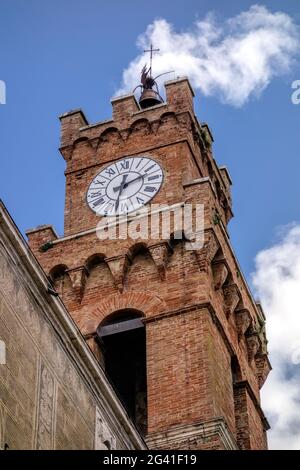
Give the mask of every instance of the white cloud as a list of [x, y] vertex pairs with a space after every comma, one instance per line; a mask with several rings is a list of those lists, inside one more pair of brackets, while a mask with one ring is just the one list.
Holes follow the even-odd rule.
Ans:
[[160, 49], [160, 53], [155, 55], [154, 67], [155, 75], [171, 70], [175, 70], [175, 76], [181, 76], [188, 75], [194, 87], [200, 89], [203, 94], [207, 96], [217, 95], [222, 102], [241, 107], [248, 100], [251, 95], [259, 95], [267, 86], [274, 77], [279, 76], [289, 71], [299, 46], [299, 35], [298, 28], [290, 17], [282, 12], [272, 13], [265, 6], [254, 5], [247, 11], [227, 20], [221, 25], [217, 23], [213, 14], [209, 14], [201, 21], [197, 21], [190, 30], [183, 32], [176, 32], [171, 24], [164, 19], [156, 19], [137, 40], [137, 44], [141, 52], [128, 66], [123, 73], [122, 85], [118, 93], [129, 93], [138, 83], [140, 72], [147, 59], [143, 53], [143, 49], [148, 49], [151, 42]]
[[277, 449], [300, 449], [300, 226], [295, 224], [285, 228], [280, 235], [280, 239], [274, 246], [259, 253], [256, 258], [256, 270], [253, 276], [253, 284], [265, 310], [267, 318], [267, 336], [269, 340], [269, 349], [271, 362], [273, 368], [262, 390], [262, 400], [263, 408], [270, 420], [272, 428], [268, 435], [270, 448]]

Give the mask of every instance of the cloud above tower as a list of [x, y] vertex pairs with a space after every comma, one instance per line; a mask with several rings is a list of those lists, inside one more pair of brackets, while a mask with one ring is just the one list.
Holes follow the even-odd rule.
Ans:
[[[250, 9], [220, 23], [212, 12], [202, 20], [197, 20], [188, 30], [177, 32], [173, 26], [164, 19], [157, 19], [147, 27], [145, 32], [138, 37], [137, 43], [140, 53], [128, 66], [123, 72], [122, 83], [118, 93], [127, 93], [135, 88], [142, 68], [147, 60], [143, 52], [151, 43], [160, 48], [160, 52], [156, 54], [154, 64], [155, 76], [170, 70], [175, 70], [175, 77], [187, 75], [190, 79], [193, 86], [206, 96], [215, 96], [224, 103], [239, 107], [243, 105], [253, 96], [259, 96], [274, 78], [289, 72], [295, 60], [300, 44], [298, 27], [290, 16], [283, 12], [271, 12], [265, 6], [253, 5]], [[166, 79], [162, 76], [160, 83]]]
[[271, 424], [271, 429], [268, 434], [270, 447], [274, 449], [289, 449], [293, 450], [300, 449], [300, 317], [300, 225], [293, 224], [282, 229], [278, 241], [271, 247], [260, 252], [256, 258], [256, 270], [253, 276], [253, 284], [265, 311], [267, 319], [267, 336], [269, 341], [268, 346], [271, 363], [273, 368], [262, 390], [262, 404]]

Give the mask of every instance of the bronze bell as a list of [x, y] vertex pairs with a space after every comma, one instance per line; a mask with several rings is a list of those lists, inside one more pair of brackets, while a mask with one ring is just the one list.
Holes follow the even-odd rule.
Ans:
[[141, 95], [140, 100], [139, 98], [139, 103], [142, 109], [143, 109], [157, 105], [162, 103], [163, 102], [161, 97], [159, 96], [158, 92], [150, 88], [144, 88]]

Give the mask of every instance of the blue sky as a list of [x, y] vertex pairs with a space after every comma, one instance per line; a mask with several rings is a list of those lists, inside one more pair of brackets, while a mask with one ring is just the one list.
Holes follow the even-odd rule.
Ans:
[[[46, 223], [54, 224], [59, 233], [63, 234], [64, 182], [64, 162], [59, 152], [59, 126], [58, 115], [71, 109], [82, 107], [90, 123], [111, 117], [110, 99], [119, 88], [124, 88], [123, 73], [140, 54], [136, 41], [156, 19], [161, 18], [173, 26], [180, 40], [182, 32], [195, 32], [193, 24], [205, 18], [208, 12], [214, 11], [218, 25], [248, 10], [255, 2], [244, 0], [226, 2], [222, 0], [144, 1], [60, 0], [43, 1], [37, 0], [0, 0], [0, 79], [5, 81], [7, 89], [6, 105], [0, 105], [0, 195], [22, 232], [31, 227]], [[273, 63], [269, 83], [257, 98], [253, 92], [238, 106], [228, 99], [222, 100], [218, 92], [205, 92], [204, 82], [196, 86], [195, 109], [199, 119], [208, 123], [214, 135], [214, 154], [218, 164], [227, 166], [233, 179], [233, 208], [235, 216], [229, 227], [233, 245], [247, 278], [255, 268], [254, 260], [257, 253], [275, 243], [278, 227], [300, 221], [300, 192], [299, 125], [300, 107], [291, 103], [291, 85], [294, 80], [300, 80], [299, 58], [292, 56], [289, 72], [276, 74], [279, 63]], [[262, 3], [271, 13], [282, 11], [292, 19], [296, 25], [300, 25], [300, 3], [294, 0], [267, 0]], [[263, 269], [256, 274], [259, 280]], [[240, 32], [234, 31], [237, 39]]]
[[[110, 98], [120, 86], [123, 70], [137, 54], [136, 39], [155, 18], [164, 18], [179, 31], [188, 30], [196, 19], [203, 18], [208, 11], [215, 11], [220, 20], [236, 15], [252, 6], [252, 1], [227, 2], [186, 0], [184, 10], [180, 1], [164, 2], [153, 0], [149, 6], [135, 0], [127, 2], [115, 0], [111, 2], [96, 0], [69, 0], [45, 2], [38, 1], [2, 0], [0, 20], [0, 79], [7, 83], [7, 104], [0, 106], [0, 188], [1, 195], [21, 230], [44, 223], [52, 223], [61, 234], [63, 230], [64, 177], [64, 163], [58, 151], [59, 141], [59, 114], [73, 108], [82, 107], [91, 123], [111, 116]], [[300, 77], [300, 67], [296, 64], [290, 73], [280, 78], [275, 78], [259, 99], [253, 99], [241, 108], [223, 104], [215, 97], [204, 97], [198, 89], [195, 101], [196, 112], [200, 120], [209, 122], [215, 138], [214, 153], [218, 162], [228, 167], [233, 179], [233, 197], [235, 217], [229, 226], [233, 244], [246, 275], [253, 269], [253, 259], [256, 253], [273, 239], [275, 227], [300, 219], [299, 206], [300, 186], [298, 182], [300, 166], [298, 155], [300, 107], [291, 104], [291, 82]], [[285, 1], [283, 10], [300, 23], [300, 8], [295, 1]], [[270, 11], [282, 11], [282, 1], [263, 2]]]

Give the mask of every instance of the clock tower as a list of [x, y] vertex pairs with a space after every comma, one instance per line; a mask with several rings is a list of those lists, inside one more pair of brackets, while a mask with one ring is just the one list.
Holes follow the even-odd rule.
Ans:
[[[49, 277], [49, 281], [62, 299], [96, 357], [102, 364], [124, 406], [151, 448], [170, 449], [266, 449], [268, 424], [260, 405], [260, 391], [270, 369], [266, 346], [265, 319], [261, 306], [253, 299], [232, 249], [227, 227], [232, 215], [230, 187], [231, 181], [227, 168], [218, 166], [212, 155], [213, 138], [208, 125], [198, 121], [193, 108], [194, 93], [188, 79], [180, 78], [165, 83], [165, 102], [160, 96], [149, 71], [143, 70], [140, 102], [131, 94], [112, 99], [112, 119], [90, 124], [81, 110], [73, 110], [61, 116], [61, 153], [66, 163], [65, 232], [60, 238], [50, 224], [27, 231], [30, 246]], [[172, 221], [169, 237], [160, 230], [162, 212], [191, 204], [194, 219], [196, 205], [203, 207], [203, 244], [191, 246], [184, 231], [176, 232]], [[125, 216], [128, 227], [139, 222], [141, 232], [133, 231], [134, 235], [119, 236]], [[115, 237], [99, 236], [99, 222], [116, 227]], [[154, 203], [158, 215], [156, 229], [144, 232]]]

